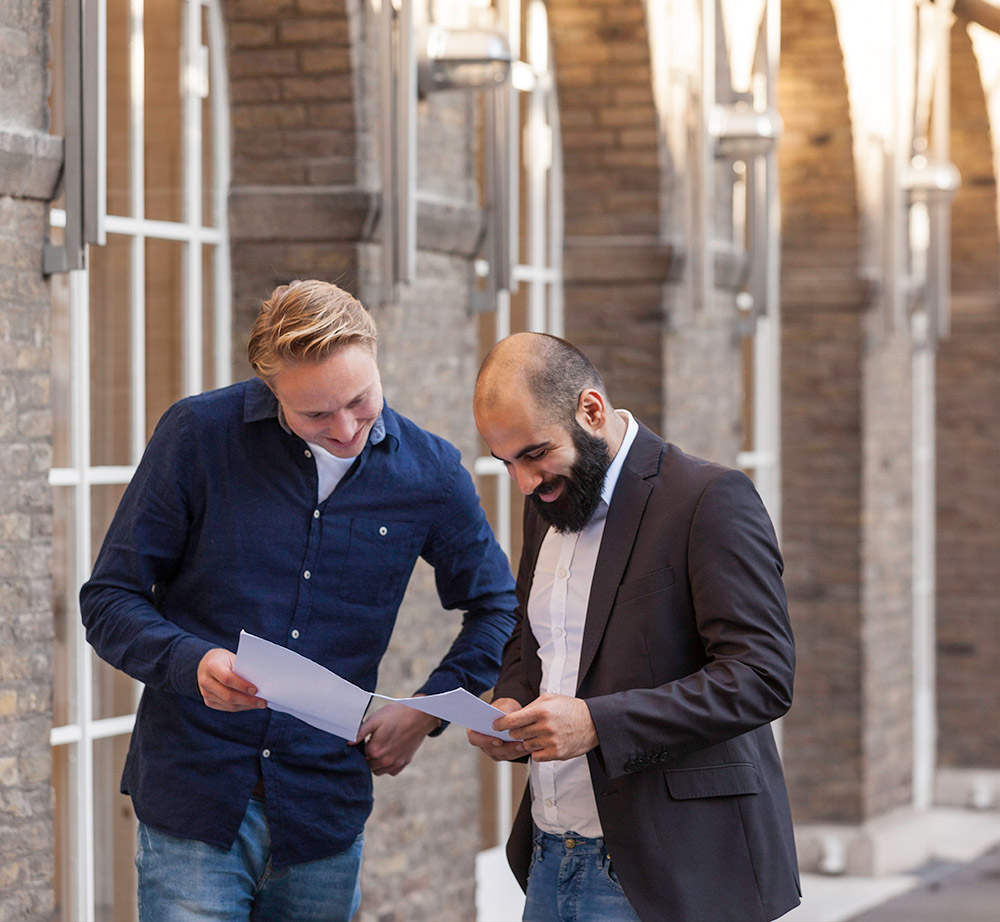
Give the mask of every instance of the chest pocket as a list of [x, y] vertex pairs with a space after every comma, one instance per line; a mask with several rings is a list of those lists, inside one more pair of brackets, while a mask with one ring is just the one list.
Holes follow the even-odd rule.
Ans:
[[381, 606], [391, 604], [402, 596], [423, 542], [425, 529], [416, 523], [374, 519], [355, 518], [351, 520], [349, 540], [344, 569], [341, 574], [338, 595], [343, 601], [358, 604]]

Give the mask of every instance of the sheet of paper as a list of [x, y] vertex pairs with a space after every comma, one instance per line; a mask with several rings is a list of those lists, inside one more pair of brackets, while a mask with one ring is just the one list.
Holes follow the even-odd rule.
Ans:
[[492, 723], [505, 714], [462, 687], [450, 691], [426, 696], [397, 699], [377, 694], [373, 697], [391, 701], [395, 701], [442, 719], [477, 731], [481, 733], [506, 740], [512, 739], [507, 731], [499, 731], [492, 729]]
[[408, 698], [397, 698], [369, 693], [303, 655], [241, 630], [234, 672], [256, 685], [259, 697], [264, 698], [272, 709], [295, 717], [317, 728], [351, 741], [355, 740], [372, 697], [401, 704], [485, 734], [509, 740], [509, 734], [493, 730], [491, 724], [503, 713], [463, 688], [434, 695]]
[[259, 697], [264, 698], [272, 709], [289, 714], [327, 732], [351, 741], [355, 740], [372, 695], [304, 656], [241, 630], [234, 671], [257, 687]]

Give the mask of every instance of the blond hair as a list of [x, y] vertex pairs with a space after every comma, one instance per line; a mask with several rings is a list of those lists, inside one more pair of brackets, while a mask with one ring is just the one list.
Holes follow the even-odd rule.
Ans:
[[263, 379], [270, 379], [288, 365], [326, 359], [338, 349], [350, 345], [374, 347], [377, 337], [376, 325], [370, 314], [356, 298], [334, 284], [316, 280], [298, 280], [279, 286], [262, 305], [252, 329], [248, 344], [248, 358], [255, 373]]

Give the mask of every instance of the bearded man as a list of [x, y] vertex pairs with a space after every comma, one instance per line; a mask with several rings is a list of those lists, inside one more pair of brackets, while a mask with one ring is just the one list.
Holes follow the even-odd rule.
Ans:
[[799, 904], [800, 892], [790, 812], [780, 762], [769, 724], [791, 706], [795, 651], [781, 576], [783, 566], [772, 524], [751, 482], [744, 474], [685, 454], [663, 441], [625, 411], [612, 408], [601, 376], [581, 351], [559, 338], [529, 332], [504, 339], [487, 355], [477, 382], [473, 408], [480, 433], [525, 494], [524, 538], [517, 582], [518, 620], [505, 652], [493, 704], [507, 714], [493, 728], [510, 731], [512, 743], [469, 731], [470, 741], [496, 760], [530, 759], [530, 782], [508, 843], [508, 859], [526, 894], [525, 922], [692, 922], [773, 920]]

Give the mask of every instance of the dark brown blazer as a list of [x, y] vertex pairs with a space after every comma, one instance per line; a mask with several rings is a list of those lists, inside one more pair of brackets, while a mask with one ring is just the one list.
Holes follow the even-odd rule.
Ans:
[[[600, 743], [587, 756], [598, 809], [612, 863], [627, 896], [644, 922], [758, 922], [775, 919], [800, 903], [800, 890], [792, 826], [782, 770], [769, 723], [786, 712], [793, 696], [794, 648], [781, 576], [783, 566], [772, 524], [749, 478], [742, 473], [686, 455], [641, 425], [613, 493], [595, 571], [583, 638], [577, 695], [588, 702]], [[518, 622], [506, 649], [495, 695], [527, 704], [539, 695], [541, 669], [526, 610], [535, 564], [547, 527], [528, 502], [524, 522], [524, 544], [518, 573]], [[530, 793], [526, 791], [506, 850], [521, 887], [526, 887], [532, 840]]]

